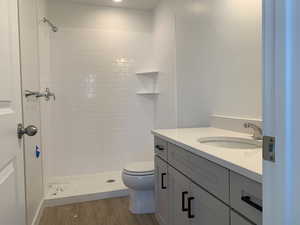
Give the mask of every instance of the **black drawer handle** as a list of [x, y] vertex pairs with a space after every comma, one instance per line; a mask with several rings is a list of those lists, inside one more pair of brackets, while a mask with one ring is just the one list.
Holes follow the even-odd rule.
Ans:
[[161, 176], [161, 189], [167, 189], [167, 188], [164, 183], [164, 176], [168, 175], [166, 173], [162, 173]]
[[189, 210], [187, 209], [189, 208], [185, 207], [185, 199], [186, 201], [185, 196], [189, 193], [186, 191], [184, 192], [182, 192], [182, 211], [184, 211], [184, 212]]
[[242, 196], [241, 199], [243, 201], [252, 207], [262, 212], [263, 210], [262, 206], [260, 206], [260, 205], [256, 203], [251, 200], [251, 196]]
[[154, 147], [160, 151], [164, 151], [164, 147], [160, 145], [157, 145]]
[[191, 203], [192, 205], [192, 200], [196, 199], [193, 197], [189, 197], [188, 200], [188, 218], [190, 219], [195, 218], [195, 214], [194, 216], [191, 211], [192, 211], [192, 207]]

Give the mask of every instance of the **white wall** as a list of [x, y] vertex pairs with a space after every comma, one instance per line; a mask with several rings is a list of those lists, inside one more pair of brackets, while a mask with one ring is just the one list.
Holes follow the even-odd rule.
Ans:
[[241, 117], [261, 119], [261, 4], [261, 0], [228, 0], [224, 1], [214, 0], [186, 0], [188, 1], [174, 0], [173, 4], [176, 16], [176, 36], [178, 100], [178, 127], [190, 127], [208, 125], [210, 120], [209, 115], [214, 114], [235, 117]]
[[51, 105], [49, 118], [51, 122], [47, 136], [48, 140], [46, 172], [47, 176], [58, 176], [95, 173], [104, 171], [121, 170], [124, 165], [132, 161], [153, 159], [153, 138], [150, 132], [154, 125], [154, 107], [155, 99], [151, 97], [136, 96], [136, 92], [141, 85], [134, 72], [143, 70], [154, 69], [154, 63], [150, 61], [152, 46], [153, 15], [149, 12], [143, 11], [92, 6], [81, 4], [49, 1], [49, 17], [59, 28], [58, 33], [51, 33], [51, 86], [57, 97], [57, 101]]
[[166, 0], [160, 2], [155, 11], [154, 20], [154, 29], [153, 33], [154, 41], [154, 47], [153, 51], [156, 67], [160, 73], [158, 77], [158, 81], [160, 94], [157, 98], [155, 106], [155, 128], [177, 128], [177, 105], [176, 82], [176, 59], [175, 36], [175, 16], [170, 5], [173, 0]]

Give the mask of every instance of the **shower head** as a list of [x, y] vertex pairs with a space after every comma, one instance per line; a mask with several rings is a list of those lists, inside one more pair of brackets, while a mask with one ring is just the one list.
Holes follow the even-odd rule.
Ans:
[[42, 21], [44, 22], [42, 23], [46, 23], [52, 28], [50, 29], [54, 32], [57, 32], [58, 31], [58, 27], [56, 26], [49, 20], [45, 17], [44, 17]]

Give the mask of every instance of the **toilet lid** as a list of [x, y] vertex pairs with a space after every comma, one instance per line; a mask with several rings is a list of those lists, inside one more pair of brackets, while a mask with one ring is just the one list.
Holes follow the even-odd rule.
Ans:
[[124, 172], [130, 174], [146, 175], [153, 174], [154, 172], [154, 162], [152, 161], [147, 161], [143, 162], [137, 162], [129, 164], [125, 167], [124, 168]]

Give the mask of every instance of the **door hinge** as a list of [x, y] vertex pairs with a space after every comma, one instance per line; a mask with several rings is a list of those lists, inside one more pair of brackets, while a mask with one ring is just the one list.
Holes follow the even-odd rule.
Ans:
[[274, 162], [275, 162], [275, 137], [268, 136], [264, 136], [263, 139], [263, 159], [267, 161]]

